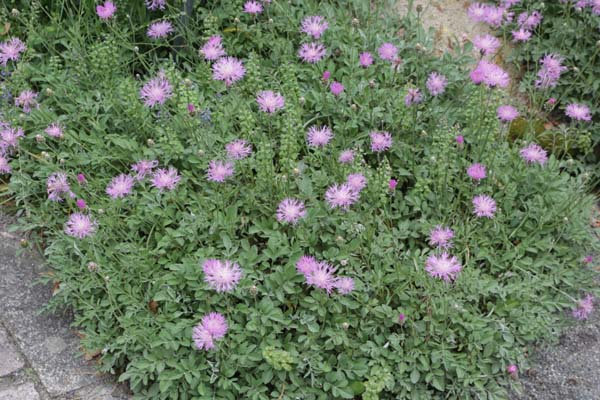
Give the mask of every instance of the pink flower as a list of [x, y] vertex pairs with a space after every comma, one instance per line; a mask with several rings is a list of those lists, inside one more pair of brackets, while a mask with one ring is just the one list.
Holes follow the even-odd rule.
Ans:
[[32, 106], [38, 108], [39, 106], [36, 99], [39, 94], [30, 90], [25, 90], [20, 93], [18, 97], [15, 98], [15, 105], [22, 107], [23, 111], [27, 113], [31, 112]]
[[5, 151], [3, 152], [7, 152], [11, 149], [15, 149], [18, 145], [18, 142], [20, 138], [24, 137], [24, 131], [20, 128], [13, 128], [9, 126], [5, 126], [0, 132], [0, 152]]
[[348, 277], [340, 277], [335, 280], [334, 286], [340, 294], [345, 295], [351, 293], [354, 289], [354, 281], [352, 278]]
[[532, 34], [531, 32], [522, 28], [517, 31], [512, 31], [513, 41], [516, 42], [525, 42], [529, 40], [531, 38]]
[[442, 225], [437, 225], [432, 231], [431, 229], [430, 235], [429, 244], [436, 247], [446, 249], [453, 247], [452, 241], [454, 234], [453, 230], [449, 228], [441, 226]]
[[161, 21], [153, 23], [149, 26], [147, 32], [147, 36], [153, 39], [162, 38], [166, 37], [168, 34], [173, 32], [172, 24], [168, 21]]
[[290, 198], [286, 198], [280, 202], [277, 211], [277, 220], [280, 222], [284, 222], [292, 224], [295, 224], [306, 215], [305, 207], [303, 202], [296, 199]]
[[398, 182], [398, 181], [394, 179], [390, 179], [388, 183], [389, 189], [390, 191], [394, 191], [396, 189]]
[[56, 201], [61, 202], [67, 195], [70, 197], [75, 197], [74, 193], [72, 192], [69, 184], [68, 179], [66, 174], [61, 172], [51, 173], [47, 179], [47, 184], [46, 182], [47, 189], [48, 199], [52, 201]]
[[588, 255], [584, 257], [583, 262], [587, 264], [591, 264], [592, 263], [594, 259], [592, 255]]
[[464, 137], [462, 135], [458, 135], [458, 137], [457, 135], [455, 139], [457, 144], [457, 145], [462, 146], [464, 143]]
[[262, 13], [263, 9], [263, 8], [262, 4], [261, 4], [256, 1], [247, 1], [244, 5], [243, 11], [246, 13], [250, 14], [255, 15]]
[[520, 155], [526, 162], [530, 164], [537, 163], [541, 165], [545, 164], [548, 158], [547, 153], [542, 147], [535, 143], [532, 143], [525, 147], [520, 150]]
[[346, 149], [341, 152], [338, 158], [338, 162], [342, 163], [343, 164], [352, 163], [354, 159], [354, 153], [351, 149]]
[[357, 173], [353, 174], [351, 174], [347, 176], [346, 182], [355, 192], [360, 193], [367, 185], [367, 180], [366, 178], [363, 174]]
[[371, 145], [371, 150], [375, 152], [380, 152], [385, 151], [391, 148], [393, 141], [390, 133], [385, 131], [381, 132], [374, 132], [376, 131], [370, 133]]
[[1, 152], [0, 154], [0, 174], [5, 173], [3, 174], [7, 174], [11, 172], [11, 166], [9, 165], [9, 161]]
[[117, 9], [116, 5], [111, 1], [104, 1], [106, 2], [102, 5], [97, 5], [96, 8], [97, 15], [102, 19], [105, 20], [112, 18]]
[[228, 156], [232, 159], [236, 160], [240, 160], [245, 158], [249, 156], [252, 152], [252, 147], [246, 141], [241, 139], [237, 139], [229, 143], [225, 146]]
[[547, 102], [549, 105], [553, 105], [557, 102], [556, 98], [551, 97], [551, 98], [548, 99]]
[[228, 260], [221, 261], [219, 260], [210, 259], [205, 261], [202, 267], [204, 275], [205, 275], [204, 280], [210, 287], [218, 292], [229, 292], [235, 289], [242, 275], [242, 272], [238, 264]]
[[324, 71], [322, 75], [322, 79], [324, 82], [329, 80], [331, 76], [331, 72], [327, 70], [325, 71]]
[[224, 81], [227, 87], [240, 80], [245, 74], [245, 69], [242, 62], [236, 58], [232, 57], [221, 57], [218, 61], [214, 63], [212, 67], [213, 71], [213, 79], [216, 80]]
[[344, 90], [345, 89], [343, 85], [340, 82], [334, 81], [330, 84], [330, 89], [331, 93], [335, 96], [339, 96]]
[[594, 303], [594, 298], [590, 293], [582, 299], [577, 302], [576, 308], [573, 309], [572, 312], [573, 317], [579, 320], [587, 320], [593, 311], [594, 306], [593, 301]]
[[228, 330], [228, 325], [225, 318], [222, 314], [216, 312], [212, 312], [202, 318], [201, 324], [208, 333], [215, 339], [219, 339], [224, 337]]
[[428, 257], [425, 264], [425, 269], [432, 277], [441, 279], [447, 282], [455, 280], [458, 274], [462, 269], [462, 265], [455, 256], [450, 256], [448, 253], [444, 252], [439, 256], [433, 255]]
[[495, 37], [486, 33], [485, 35], [479, 35], [475, 37], [472, 41], [473, 45], [484, 55], [489, 55], [495, 53], [496, 51], [501, 45], [500, 41]]
[[145, 178], [149, 173], [151, 173], [154, 168], [158, 166], [158, 161], [154, 160], [141, 160], [131, 166], [132, 171], [136, 172], [136, 179], [141, 180]]
[[271, 114], [275, 112], [284, 108], [285, 103], [285, 99], [281, 94], [270, 91], [262, 91], [258, 93], [256, 100], [259, 105], [260, 110], [267, 113]]
[[86, 202], [82, 199], [78, 199], [76, 202], [76, 206], [81, 210], [83, 210], [87, 208], [87, 206]]
[[473, 163], [467, 170], [467, 174], [473, 179], [477, 181], [479, 181], [485, 178], [486, 178], [486, 169], [484, 165], [477, 163]]
[[218, 59], [226, 54], [222, 46], [222, 40], [221, 36], [215, 35], [217, 36], [211, 36], [201, 49], [199, 51], [200, 55], [201, 55], [207, 60], [213, 61]]
[[317, 63], [325, 57], [326, 53], [326, 48], [322, 44], [318, 43], [305, 43], [301, 45], [301, 46], [298, 52], [298, 56], [305, 62], [312, 63]]
[[192, 338], [197, 349], [202, 350], [210, 350], [215, 348], [214, 339], [210, 333], [201, 325], [203, 324], [199, 324], [193, 328], [192, 333]]
[[541, 67], [537, 74], [538, 78], [535, 82], [535, 86], [539, 88], [547, 88], [556, 86], [562, 73], [568, 69], [562, 65], [564, 58], [557, 54], [547, 54], [540, 61]]
[[487, 7], [489, 7], [485, 4], [479, 3], [474, 3], [469, 6], [467, 13], [470, 19], [471, 19], [475, 22], [484, 22], [486, 14], [487, 14]]
[[329, 295], [335, 287], [337, 279], [334, 274], [335, 272], [335, 268], [325, 262], [318, 262], [316, 266], [308, 273], [305, 276], [307, 284], [322, 289], [326, 290]]
[[474, 197], [472, 201], [474, 208], [474, 214], [478, 217], [482, 217], [493, 218], [496, 211], [496, 203], [490, 196], [484, 195], [479, 195]]
[[583, 104], [574, 103], [567, 105], [565, 112], [566, 115], [575, 120], [584, 121], [591, 121], [591, 113], [589, 107]]
[[509, 364], [506, 368], [507, 373], [514, 376], [518, 373], [518, 369], [516, 365], [512, 364], [510, 366]]
[[188, 111], [190, 114], [194, 114], [195, 112], [195, 108], [194, 104], [190, 103], [188, 103], [187, 107]]
[[318, 267], [318, 262], [314, 257], [310, 256], [302, 256], [296, 263], [296, 267], [299, 273], [300, 273], [306, 276], [305, 277]]
[[133, 176], [122, 174], [112, 179], [112, 180], [106, 189], [106, 193], [113, 199], [122, 198], [130, 194], [135, 182]]
[[500, 120], [504, 122], [508, 122], [512, 121], [517, 118], [519, 114], [518, 110], [514, 107], [509, 105], [502, 105], [497, 108], [497, 116]]
[[19, 38], [11, 38], [1, 43], [0, 44], [0, 65], [6, 66], [9, 60], [16, 61], [20, 58], [21, 53], [27, 49], [24, 44]]
[[523, 29], [532, 29], [539, 25], [543, 17], [538, 11], [534, 11], [530, 14], [524, 12], [519, 15], [517, 21], [518, 25]]
[[484, 18], [484, 22], [496, 28], [500, 27], [504, 22], [508, 22], [512, 17], [512, 13], [509, 14], [504, 7], [498, 7], [488, 6], [485, 13]]
[[151, 80], [142, 87], [140, 91], [140, 97], [144, 100], [144, 104], [148, 107], [153, 107], [158, 104], [164, 104], [166, 100], [172, 96], [172, 86], [163, 74], [159, 73], [157, 77]]
[[487, 86], [491, 88], [495, 87], [499, 87], [504, 88], [508, 86], [510, 82], [510, 78], [507, 72], [500, 67], [494, 64], [490, 63], [483, 69], [483, 83]]
[[234, 166], [232, 162], [225, 162], [218, 160], [211, 160], [207, 172], [207, 178], [209, 181], [222, 183], [234, 174]]
[[373, 64], [373, 57], [371, 53], [369, 52], [364, 52], [359, 55], [359, 62], [360, 66], [366, 68]]
[[393, 44], [389, 43], [384, 43], [379, 47], [378, 52], [379, 56], [382, 60], [393, 61], [397, 58], [398, 50]]
[[321, 16], [309, 16], [304, 18], [301, 24], [301, 31], [315, 38], [315, 39], [319, 39], [324, 32], [328, 27], [327, 21]]
[[146, 0], [146, 7], [150, 10], [158, 10], [156, 9], [164, 10], [166, 4], [166, 0]]
[[359, 197], [359, 193], [354, 190], [347, 183], [339, 185], [335, 184], [328, 188], [325, 194], [325, 198], [330, 207], [333, 208], [339, 207], [346, 210], [353, 204], [357, 201]]
[[69, 218], [65, 224], [64, 231], [67, 235], [77, 238], [82, 239], [86, 237], [90, 236], [94, 234], [96, 230], [97, 223], [91, 219], [88, 215], [77, 212], [70, 215]]
[[438, 96], [444, 92], [447, 85], [447, 81], [446, 77], [435, 72], [432, 72], [429, 76], [426, 82], [426, 86], [428, 90], [432, 96]]
[[419, 89], [417, 88], [409, 88], [406, 95], [404, 99], [404, 102], [407, 107], [412, 106], [410, 105], [421, 103], [422, 99], [422, 95]]
[[84, 174], [83, 173], [79, 173], [77, 176], [77, 181], [78, 179], [79, 184], [83, 185], [87, 183], [87, 181]]
[[325, 126], [311, 126], [307, 133], [307, 141], [310, 147], [323, 147], [328, 144], [333, 137], [333, 133], [329, 127]]
[[177, 169], [171, 166], [167, 169], [159, 169], [154, 172], [152, 178], [151, 182], [152, 186], [156, 188], [160, 191], [169, 190], [173, 190], [181, 178], [178, 173]]
[[57, 123], [52, 123], [52, 124], [48, 126], [45, 130], [45, 131], [49, 136], [59, 138], [63, 137], [63, 132], [61, 126]]
[[402, 325], [403, 324], [404, 324], [406, 318], [405, 314], [401, 313], [400, 313], [398, 317], [398, 323]]

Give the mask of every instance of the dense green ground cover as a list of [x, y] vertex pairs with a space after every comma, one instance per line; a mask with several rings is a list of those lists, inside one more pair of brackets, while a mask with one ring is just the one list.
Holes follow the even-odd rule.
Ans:
[[[509, 141], [510, 117], [497, 118], [498, 105], [519, 105], [500, 88], [508, 77], [495, 65], [475, 85], [470, 45], [454, 54], [435, 55], [431, 42], [413, 18], [400, 19], [390, 14], [391, 4], [378, 0], [371, 9], [364, 1], [272, 1], [258, 14], [245, 13], [243, 1], [225, 1], [195, 6], [189, 17], [181, 16], [179, 4], [167, 4], [164, 10], [118, 2], [113, 15], [89, 1], [7, 2], [0, 15], [11, 24], [2, 40], [20, 37], [25, 47], [3, 67], [2, 133], [5, 191], [20, 209], [21, 227], [38, 232], [58, 285], [51, 307], [72, 306], [87, 351], [99, 354], [102, 369], [119, 375], [141, 399], [362, 399], [505, 398], [506, 389], [527, 365], [526, 347], [557, 332], [567, 316], [585, 317], [592, 306], [593, 274], [584, 260], [596, 247], [588, 228], [594, 198], [588, 194], [589, 176], [577, 174], [578, 166], [532, 145], [536, 126], [526, 123], [522, 139]], [[303, 19], [319, 14], [329, 26], [317, 39], [300, 30]], [[327, 50], [307, 63], [297, 54], [304, 43], [321, 43]], [[171, 21], [173, 32], [154, 40], [147, 35], [150, 22]], [[237, 58], [245, 70], [222, 68], [227, 59], [205, 60], [213, 36], [211, 51]], [[141, 160], [155, 161], [146, 177], [130, 168]], [[236, 140], [246, 141], [236, 150], [227, 145]], [[580, 122], [569, 127], [574, 131], [588, 129]], [[220, 316], [206, 323], [205, 317], [214, 312]], [[35, 91], [37, 97], [19, 95], [26, 90]], [[262, 91], [274, 91], [273, 102]]]

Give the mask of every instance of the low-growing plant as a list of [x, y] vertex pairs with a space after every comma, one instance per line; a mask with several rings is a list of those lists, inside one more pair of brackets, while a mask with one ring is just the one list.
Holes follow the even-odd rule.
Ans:
[[[20, 227], [37, 232], [43, 241], [56, 289], [49, 308], [72, 306], [85, 350], [100, 355], [101, 369], [119, 375], [140, 399], [362, 399], [501, 398], [527, 364], [527, 349], [533, 343], [555, 337], [568, 314], [584, 320], [593, 309], [594, 273], [583, 258], [597, 248], [588, 223], [595, 198], [587, 193], [589, 178], [534, 143], [535, 124], [520, 126], [519, 139], [508, 140], [521, 112], [502, 89], [508, 85], [508, 73], [490, 61], [474, 75], [469, 46], [438, 57], [424, 31], [410, 14], [403, 19], [386, 14], [392, 3], [360, 1], [217, 1], [195, 7], [184, 20], [177, 4], [146, 1], [153, 10], [128, 12], [128, 3], [56, 2], [1, 12], [11, 21], [10, 35], [24, 41], [4, 64], [6, 100], [2, 112], [2, 174], [21, 213]], [[148, 17], [172, 24], [151, 27]]]

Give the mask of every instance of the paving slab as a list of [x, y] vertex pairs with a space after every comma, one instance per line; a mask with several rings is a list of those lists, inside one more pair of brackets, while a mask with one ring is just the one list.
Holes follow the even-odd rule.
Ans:
[[16, 348], [11, 342], [6, 331], [0, 325], [0, 377], [4, 377], [9, 375], [21, 369], [24, 365], [24, 361]]
[[17, 385], [4, 389], [0, 389], [0, 400], [38, 400], [41, 398], [32, 383], [24, 383], [26, 384]]

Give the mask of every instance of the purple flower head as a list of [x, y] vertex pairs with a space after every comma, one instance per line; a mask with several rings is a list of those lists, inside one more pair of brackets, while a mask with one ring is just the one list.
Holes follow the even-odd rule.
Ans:
[[168, 169], [161, 168], [153, 172], [151, 183], [153, 187], [157, 188], [161, 192], [165, 190], [173, 190], [181, 178], [177, 170], [173, 167], [169, 165]]
[[14, 149], [18, 146], [18, 142], [20, 138], [24, 137], [24, 131], [20, 128], [13, 128], [9, 126], [5, 126], [0, 132], [0, 152], [9, 152], [9, 150]]
[[96, 8], [97, 15], [103, 20], [107, 20], [113, 17], [114, 13], [116, 12], [117, 8], [113, 2], [111, 1], [105, 1], [103, 5], [97, 5]]
[[412, 105], [421, 103], [422, 101], [422, 95], [421, 91], [417, 88], [409, 88], [405, 97], [404, 100], [405, 105], [408, 107]]
[[369, 52], [364, 52], [359, 55], [359, 65], [362, 67], [366, 68], [373, 64], [374, 60], [372, 54]]
[[539, 88], [544, 88], [555, 87], [557, 84], [561, 74], [568, 69], [562, 65], [564, 58], [556, 54], [547, 54], [540, 61], [541, 67], [537, 74], [538, 78], [535, 82], [535, 86]]
[[500, 41], [495, 37], [486, 33], [485, 35], [479, 35], [475, 37], [472, 41], [473, 45], [484, 55], [489, 55], [495, 53], [501, 45]]
[[245, 74], [245, 69], [242, 62], [236, 58], [232, 57], [222, 57], [217, 61], [213, 64], [212, 68], [213, 72], [213, 79], [216, 80], [224, 81], [227, 87], [231, 86], [234, 83], [242, 79]]
[[301, 32], [305, 33], [315, 38], [315, 39], [319, 39], [324, 32], [328, 27], [327, 21], [321, 16], [309, 16], [304, 18], [301, 24]]
[[262, 4], [256, 1], [247, 1], [244, 5], [243, 11], [248, 14], [255, 15], [262, 13], [263, 9], [263, 8]]
[[542, 14], [537, 11], [534, 11], [530, 14], [524, 12], [519, 15], [517, 19], [517, 22], [521, 29], [528, 29], [530, 30], [536, 27], [540, 24], [543, 17]]
[[428, 257], [425, 264], [425, 269], [432, 277], [441, 279], [447, 282], [455, 280], [458, 274], [462, 269], [462, 265], [455, 256], [451, 256], [444, 251], [440, 256], [434, 255]]
[[462, 135], [458, 135], [458, 137], [457, 135], [455, 139], [457, 144], [457, 145], [461, 146], [464, 145], [464, 137]]
[[202, 327], [215, 339], [219, 339], [224, 337], [228, 330], [228, 326], [227, 322], [225, 318], [222, 314], [215, 312], [211, 312], [203, 317], [201, 322]]
[[295, 224], [306, 215], [305, 207], [303, 202], [296, 199], [290, 198], [286, 198], [279, 203], [276, 215], [279, 222], [283, 222], [291, 224]]
[[225, 162], [218, 160], [211, 160], [207, 172], [207, 178], [209, 181], [222, 183], [234, 174], [234, 167], [233, 163], [229, 161]]
[[141, 180], [145, 178], [149, 173], [151, 173], [154, 168], [158, 166], [158, 161], [154, 160], [141, 160], [131, 166], [132, 171], [136, 172], [136, 179]]
[[573, 103], [566, 106], [565, 114], [574, 120], [585, 121], [591, 121], [591, 115], [590, 108], [583, 104]]
[[501, 6], [497, 7], [492, 6], [488, 6], [485, 13], [483, 22], [484, 22], [495, 28], [499, 27], [506, 22], [509, 22], [512, 18], [512, 13], [508, 13], [507, 9]]
[[1, 43], [0, 44], [0, 65], [6, 66], [9, 60], [16, 61], [20, 58], [21, 53], [23, 53], [26, 49], [25, 45], [20, 39], [16, 38], [11, 38]]
[[59, 172], [55, 172], [48, 176], [47, 181], [47, 192], [49, 200], [54, 201], [61, 202], [66, 196], [73, 197], [75, 196], [70, 187], [66, 173]]
[[429, 244], [436, 247], [446, 249], [453, 247], [452, 240], [454, 237], [454, 232], [452, 229], [438, 225], [434, 228], [430, 232]]
[[262, 91], [258, 93], [256, 100], [258, 102], [260, 110], [267, 113], [271, 114], [275, 112], [284, 108], [285, 103], [285, 99], [281, 94], [270, 91]]
[[325, 198], [327, 202], [332, 209], [338, 207], [346, 210], [353, 204], [358, 201], [359, 195], [351, 186], [346, 183], [340, 185], [336, 184], [333, 185], [328, 188], [325, 194]]
[[172, 86], [163, 74], [159, 72], [159, 75], [151, 80], [143, 86], [140, 90], [140, 96], [144, 103], [148, 107], [153, 107], [158, 104], [164, 104], [166, 100], [172, 96]]
[[510, 82], [510, 78], [507, 72], [505, 71], [499, 66], [495, 64], [491, 63], [482, 64], [482, 62], [479, 64], [483, 66], [482, 72], [483, 76], [482, 77], [483, 83], [490, 88], [498, 87], [502, 88], [506, 88]]
[[77, 179], [79, 184], [81, 185], [85, 185], [87, 182], [87, 181], [84, 174], [83, 173], [79, 173], [78, 175], [77, 173]]
[[172, 25], [169, 21], [160, 21], [158, 22], [152, 23], [149, 27], [147, 31], [147, 37], [154, 39], [163, 38], [174, 31]]
[[18, 97], [15, 98], [15, 105], [21, 107], [25, 113], [31, 112], [32, 106], [38, 108], [39, 106], [36, 99], [39, 94], [30, 90], [25, 90], [20, 93]]
[[329, 295], [335, 287], [337, 279], [334, 274], [335, 274], [335, 268], [325, 262], [318, 262], [316, 266], [309, 272], [305, 275], [307, 284], [322, 289], [326, 290]]
[[86, 202], [82, 199], [78, 199], [76, 202], [76, 207], [77, 205], [78, 209], [83, 210], [87, 208], [87, 206]]
[[218, 292], [229, 292], [235, 289], [242, 275], [242, 272], [238, 264], [228, 260], [221, 261], [219, 260], [206, 260], [202, 266], [204, 275], [205, 275], [204, 280], [213, 289]]
[[593, 262], [594, 258], [592, 255], [588, 255], [584, 257], [583, 262], [586, 264], [591, 264]]
[[330, 85], [330, 89], [331, 93], [335, 96], [339, 96], [344, 90], [345, 89], [342, 83], [335, 81], [333, 81]]
[[579, 320], [587, 320], [593, 311], [594, 307], [594, 298], [590, 293], [582, 299], [578, 301], [576, 307], [572, 311], [573, 317]]
[[124, 197], [130, 194], [135, 183], [133, 176], [122, 174], [112, 179], [112, 180], [106, 188], [106, 192], [111, 198], [115, 199]]
[[192, 338], [197, 349], [202, 350], [210, 350], [215, 348], [214, 339], [210, 333], [201, 325], [203, 324], [199, 324], [193, 328], [192, 333]]
[[310, 256], [302, 256], [296, 263], [296, 267], [299, 273], [303, 274], [305, 277], [309, 275], [314, 270], [318, 267], [318, 262], [314, 257]]
[[518, 373], [518, 369], [516, 365], [512, 364], [506, 367], [506, 371], [511, 375], [516, 375]]
[[474, 214], [478, 217], [482, 217], [493, 218], [496, 211], [496, 202], [490, 196], [484, 195], [478, 195], [473, 198], [472, 202], [474, 207]]
[[518, 111], [515, 107], [508, 105], [502, 105], [497, 108], [497, 117], [498, 117], [500, 121], [506, 122], [510, 122], [517, 118], [520, 115]]
[[166, 5], [166, 0], [146, 0], [145, 3], [146, 3], [146, 7], [150, 10], [158, 10], [156, 9], [164, 10], [164, 9]]
[[512, 31], [511, 33], [513, 38], [513, 42], [525, 42], [529, 40], [531, 38], [532, 34], [531, 32], [522, 28], [517, 31]]
[[328, 70], [327, 70], [323, 72], [322, 76], [322, 80], [325, 82], [329, 80], [331, 76], [331, 72]]
[[201, 55], [207, 60], [213, 61], [218, 59], [226, 55], [226, 53], [222, 45], [222, 40], [221, 36], [215, 35], [217, 36], [211, 36], [201, 49], [199, 51], [200, 55]]
[[48, 126], [45, 130], [45, 131], [49, 136], [59, 138], [63, 137], [63, 132], [61, 126], [57, 123], [55, 122]]
[[252, 146], [242, 139], [238, 139], [226, 144], [225, 148], [229, 158], [236, 160], [240, 160], [245, 158], [249, 156], [252, 152]]
[[379, 47], [378, 52], [379, 56], [382, 60], [393, 61], [397, 58], [398, 52], [398, 50], [396, 46], [395, 46], [391, 43], [386, 42]]
[[394, 191], [396, 188], [398, 184], [398, 181], [395, 179], [390, 179], [388, 183], [388, 186], [390, 191]]
[[548, 158], [547, 153], [542, 147], [535, 143], [532, 143], [525, 147], [520, 150], [520, 156], [529, 164], [537, 163], [541, 165], [545, 164]]
[[484, 165], [477, 163], [473, 163], [467, 170], [467, 174], [474, 180], [479, 181], [485, 178], [486, 178], [486, 169]]
[[360, 193], [367, 185], [367, 181], [366, 177], [362, 174], [359, 173], [349, 174], [346, 180], [346, 184], [348, 184], [355, 192]]
[[480, 3], [474, 3], [469, 6], [469, 7], [467, 11], [469, 18], [475, 22], [484, 22], [487, 11], [488, 5]]
[[398, 317], [398, 323], [403, 324], [404, 324], [406, 318], [405, 314], [401, 313], [400, 313]]
[[428, 90], [432, 96], [438, 96], [444, 92], [447, 85], [447, 81], [446, 77], [435, 72], [432, 72], [428, 77], [426, 82], [426, 86]]
[[7, 174], [11, 172], [11, 167], [9, 164], [9, 159], [1, 153], [0, 154], [0, 174]]
[[77, 238], [82, 239], [86, 237], [90, 236], [94, 234], [96, 229], [97, 223], [91, 219], [88, 215], [77, 212], [70, 215], [66, 223], [65, 222], [64, 232], [68, 235]]
[[354, 281], [352, 278], [348, 277], [338, 277], [335, 281], [334, 286], [340, 294], [345, 295], [351, 293], [354, 289]]
[[354, 153], [351, 149], [346, 149], [341, 152], [338, 158], [338, 162], [339, 162], [343, 164], [352, 163], [354, 160]]
[[381, 132], [374, 132], [376, 131], [370, 133], [371, 145], [371, 150], [374, 152], [380, 152], [385, 151], [391, 148], [393, 142], [392, 137], [390, 133], [385, 131]]
[[298, 56], [305, 62], [312, 63], [317, 63], [325, 57], [327, 50], [322, 44], [318, 43], [305, 43], [301, 45], [301, 46], [298, 52]]
[[311, 126], [307, 133], [307, 141], [309, 146], [314, 147], [323, 147], [328, 144], [333, 137], [333, 133], [329, 127], [325, 126]]

